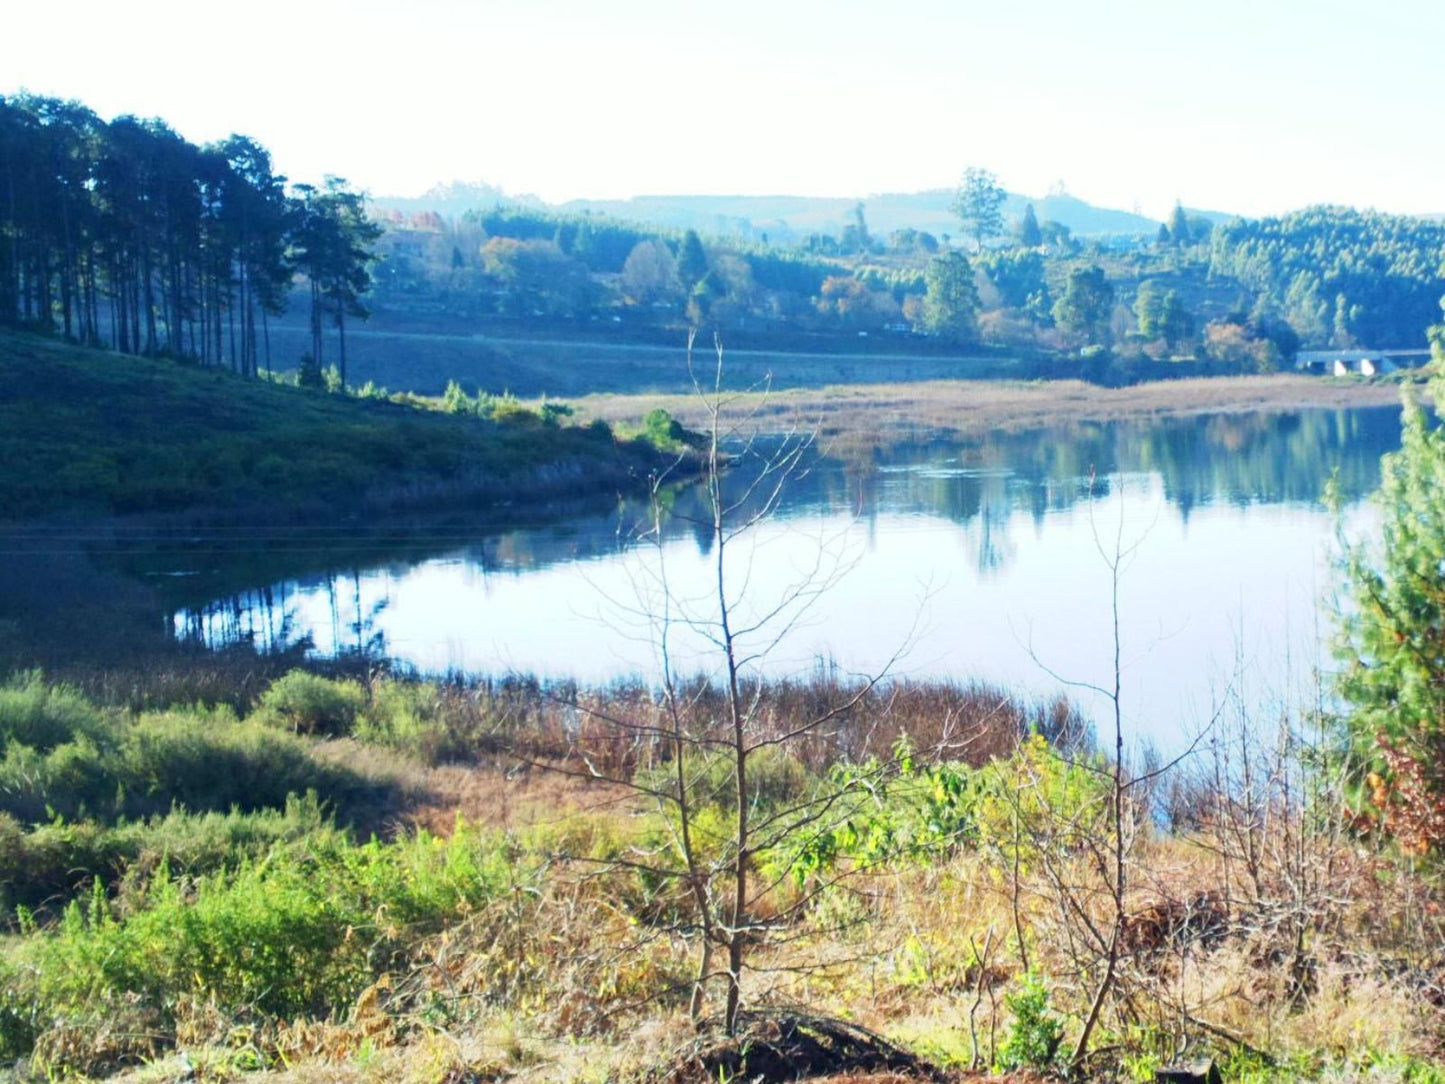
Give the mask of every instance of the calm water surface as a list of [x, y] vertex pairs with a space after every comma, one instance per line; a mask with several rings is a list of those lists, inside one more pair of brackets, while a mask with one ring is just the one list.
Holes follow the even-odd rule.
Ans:
[[[806, 674], [825, 660], [844, 671], [987, 680], [1044, 697], [1072, 683], [1111, 685], [1114, 646], [1109, 558], [1123, 547], [1119, 599], [1125, 713], [1133, 733], [1165, 749], [1176, 747], [1237, 690], [1256, 703], [1307, 691], [1328, 634], [1334, 521], [1319, 499], [1332, 472], [1338, 472], [1350, 530], [1368, 534], [1374, 515], [1361, 499], [1377, 485], [1379, 456], [1399, 445], [1398, 408], [1089, 425], [991, 436], [965, 444], [920, 443], [821, 460], [788, 490], [775, 514], [729, 547], [725, 572], [742, 624], [763, 623], [745, 642], [773, 675]], [[429, 673], [519, 671], [598, 682], [624, 675], [657, 676], [664, 614], [671, 661], [680, 671], [715, 669], [717, 652], [687, 618], [707, 626], [715, 616], [716, 557], [707, 531], [689, 520], [702, 513], [699, 492], [682, 491], [656, 540], [640, 540], [634, 528], [643, 510], [633, 506], [543, 529], [506, 531], [453, 521], [360, 535], [334, 561], [306, 552], [324, 544], [299, 534], [276, 546], [300, 550], [319, 572], [262, 582], [176, 607], [170, 620], [176, 638], [221, 646], [245, 639], [262, 649], [304, 642], [319, 655], [368, 650]], [[1083, 687], [1072, 694], [1102, 722], [1105, 702]], [[787, 627], [764, 620], [781, 602]], [[741, 470], [728, 483], [738, 491], [747, 481]]]

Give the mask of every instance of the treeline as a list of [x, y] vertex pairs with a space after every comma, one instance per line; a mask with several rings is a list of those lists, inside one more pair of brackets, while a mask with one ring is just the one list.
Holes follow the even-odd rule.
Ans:
[[853, 277], [847, 269], [800, 252], [769, 249], [744, 242], [704, 241], [696, 232], [655, 229], [590, 215], [566, 215], [532, 209], [500, 206], [450, 219], [428, 212], [409, 215], [383, 211], [379, 217], [385, 229], [380, 246], [384, 259], [377, 272], [377, 302], [394, 309], [434, 308], [459, 317], [489, 316], [578, 318], [609, 312], [652, 323], [688, 320], [725, 326], [739, 322], [798, 327], [814, 323], [814, 305], [829, 276]]
[[1234, 221], [1213, 232], [1209, 273], [1236, 279], [1256, 295], [1254, 311], [1282, 316], [1308, 346], [1420, 347], [1425, 329], [1439, 317], [1438, 299], [1445, 290], [1445, 223], [1340, 207], [1313, 207], [1281, 217]]
[[467, 317], [495, 315], [583, 319], [612, 316], [628, 324], [701, 324], [731, 330], [819, 333], [897, 332], [1051, 353], [1105, 352], [1110, 359], [1192, 359], [1230, 370], [1272, 371], [1291, 364], [1299, 347], [1419, 346], [1444, 291], [1445, 224], [1338, 208], [1314, 208], [1281, 218], [1218, 225], [1177, 208], [1156, 237], [1082, 243], [1054, 222], [1038, 223], [1029, 207], [1014, 224], [999, 222], [967, 244], [914, 230], [896, 230], [885, 239], [870, 233], [860, 205], [837, 238], [819, 236], [794, 249], [652, 229], [593, 216], [501, 207], [449, 221], [433, 214], [391, 215], [382, 245], [387, 255], [379, 300], [404, 312], [410, 304]]
[[333, 177], [321, 187], [286, 184], [264, 147], [244, 135], [197, 147], [159, 120], [122, 116], [106, 122], [80, 103], [23, 94], [0, 100], [0, 323], [38, 327], [126, 353], [183, 357], [253, 375], [271, 363], [267, 320], [282, 313], [298, 276], [309, 293], [313, 351], [301, 368], [320, 373], [324, 326], [334, 326], [340, 338], [340, 369], [345, 378], [345, 318], [365, 314], [362, 300], [370, 287], [371, 245], [381, 229], [367, 217], [361, 196]]

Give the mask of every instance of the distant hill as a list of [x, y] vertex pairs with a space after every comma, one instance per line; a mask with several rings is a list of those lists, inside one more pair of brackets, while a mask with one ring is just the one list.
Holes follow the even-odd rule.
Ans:
[[548, 206], [537, 197], [529, 194], [511, 195], [500, 188], [483, 182], [453, 182], [435, 185], [418, 197], [375, 197], [370, 200], [377, 207], [409, 213], [432, 211], [447, 217], [459, 217], [471, 210], [490, 209], [498, 205], [543, 208]]
[[[375, 197], [375, 206], [407, 212], [435, 211], [448, 217], [501, 205], [547, 208], [562, 213], [593, 213], [667, 229], [695, 229], [702, 233], [788, 243], [815, 233], [838, 233], [851, 221], [858, 199], [837, 197], [720, 195], [645, 195], [622, 200], [574, 200], [551, 205], [531, 195], [515, 196], [487, 183], [453, 183], [438, 186], [415, 198]], [[1031, 202], [1040, 221], [1059, 221], [1080, 238], [1148, 235], [1157, 233], [1160, 221], [1127, 211], [1098, 207], [1076, 197], [1060, 194], [1036, 198], [1010, 193], [1004, 208], [1006, 219], [1017, 220]], [[913, 193], [882, 193], [861, 198], [870, 231], [881, 236], [904, 227], [940, 234], [960, 232], [958, 218], [950, 208], [953, 190], [936, 189]], [[1213, 221], [1227, 221], [1236, 216], [1218, 212], [1190, 211]]]

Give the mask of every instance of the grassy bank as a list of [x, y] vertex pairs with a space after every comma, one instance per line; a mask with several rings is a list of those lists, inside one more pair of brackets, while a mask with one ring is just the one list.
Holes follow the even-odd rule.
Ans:
[[607, 427], [570, 426], [527, 409], [512, 409], [489, 418], [448, 414], [418, 401], [362, 399], [240, 379], [229, 373], [172, 362], [124, 357], [25, 334], [0, 332], [0, 455], [7, 467], [0, 481], [0, 519], [14, 520], [52, 514], [174, 513], [225, 508], [264, 508], [271, 517], [314, 510], [333, 517], [339, 507], [390, 508], [448, 501], [538, 501], [635, 484], [660, 462], [656, 449], [643, 441], [618, 442]]
[[[220, 1081], [725, 1080], [735, 1076], [687, 1023], [686, 1002], [700, 934], [674, 855], [677, 820], [651, 797], [671, 776], [662, 701], [640, 684], [588, 690], [519, 680], [443, 685], [331, 679], [298, 670], [221, 708], [158, 703], [143, 712], [22, 674], [0, 689], [0, 884], [7, 934], [0, 939], [0, 1062], [26, 1081], [79, 1072], [137, 1082], [189, 1078]], [[753, 756], [751, 792], [760, 828], [822, 799], [848, 815], [807, 821], [814, 830], [757, 842], [747, 996], [756, 1043], [782, 1044], [770, 1014], [806, 1012], [849, 1021], [950, 1077], [985, 1068], [1033, 1075], [1056, 1071], [1090, 1011], [1110, 899], [1101, 869], [1112, 827], [1110, 772], [1065, 704], [1027, 705], [988, 687], [910, 684], [859, 690], [821, 678], [759, 689], [761, 735], [780, 739]], [[1438, 933], [1442, 894], [1430, 867], [1343, 821], [1334, 777], [1240, 721], [1207, 764], [1148, 783], [1151, 796], [1127, 843], [1127, 920], [1088, 1075], [1139, 1081], [1182, 1050], [1216, 1055], [1230, 1080], [1436, 1081], [1444, 1034]], [[731, 777], [704, 756], [690, 789], [704, 856], [726, 836]], [[726, 715], [724, 693], [700, 683], [683, 689], [683, 724], [705, 735]], [[849, 708], [799, 742], [783, 737], [841, 698]], [[745, 1042], [759, 1079], [781, 1080]]]

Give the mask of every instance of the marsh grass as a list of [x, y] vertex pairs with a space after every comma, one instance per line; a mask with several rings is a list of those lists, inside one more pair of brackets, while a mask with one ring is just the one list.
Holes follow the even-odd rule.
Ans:
[[[1222, 413], [1397, 405], [1399, 389], [1395, 382], [1347, 382], [1289, 374], [1152, 381], [1120, 388], [1107, 388], [1077, 380], [1027, 381], [944, 380], [915, 383], [842, 384], [818, 388], [777, 390], [740, 395], [728, 406], [729, 416], [751, 416], [781, 431], [801, 420], [817, 427], [821, 441], [858, 440], [861, 433], [886, 441], [926, 434], [966, 436], [997, 429], [1028, 430], [1063, 424]], [[632, 420], [654, 409], [665, 409], [687, 426], [697, 425], [701, 418], [694, 398], [684, 395], [629, 395], [593, 394], [578, 401], [579, 416], [613, 422]]]

